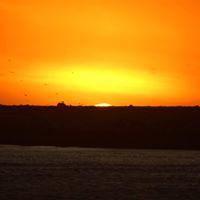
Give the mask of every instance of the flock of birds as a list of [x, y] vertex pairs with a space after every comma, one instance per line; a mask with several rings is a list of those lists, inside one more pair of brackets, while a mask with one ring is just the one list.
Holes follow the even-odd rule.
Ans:
[[[11, 75], [15, 75], [17, 73], [14, 71], [9, 71], [7, 72]], [[27, 92], [22, 95], [27, 98], [30, 96]], [[48, 87], [50, 85], [47, 83], [43, 83], [44, 88], [45, 87]], [[11, 63], [12, 61], [12, 60], [10, 57], [8, 60], [8, 63]], [[22, 79], [21, 79], [18, 81], [22, 83], [25, 81]], [[57, 96], [60, 94], [57, 92], [54, 94]], [[4, 74], [2, 73], [0, 73], [0, 76], [4, 76]], [[27, 103], [29, 100], [30, 99], [27, 99]], [[74, 73], [73, 71], [72, 73]]]

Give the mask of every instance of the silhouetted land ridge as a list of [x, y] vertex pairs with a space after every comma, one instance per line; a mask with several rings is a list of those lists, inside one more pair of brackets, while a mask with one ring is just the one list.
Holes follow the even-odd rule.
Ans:
[[200, 109], [198, 106], [194, 107], [111, 107], [107, 108], [85, 107], [70, 107], [62, 108], [51, 106], [52, 107], [32, 106], [0, 106], [0, 144], [33, 145], [45, 145], [68, 146], [91, 147], [130, 148], [176, 149], [200, 149]]

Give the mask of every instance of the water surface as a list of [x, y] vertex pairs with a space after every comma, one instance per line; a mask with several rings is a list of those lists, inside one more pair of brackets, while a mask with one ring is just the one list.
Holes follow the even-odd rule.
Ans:
[[185, 151], [163, 150], [130, 150], [108, 149], [67, 148], [51, 147], [31, 147], [9, 146], [0, 146], [0, 200], [30, 200], [34, 199], [39, 200], [69, 200], [77, 200], [75, 199], [86, 200], [101, 199], [108, 200], [116, 199], [129, 200], [133, 199], [140, 200], [150, 200], [162, 199], [171, 200], [176, 199], [181, 200], [196, 199], [200, 199], [200, 151]]

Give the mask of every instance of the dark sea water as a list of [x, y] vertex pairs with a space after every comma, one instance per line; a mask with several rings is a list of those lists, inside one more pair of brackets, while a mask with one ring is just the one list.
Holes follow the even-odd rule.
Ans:
[[194, 151], [155, 150], [127, 150], [105, 149], [69, 148], [47, 147], [30, 147], [8, 146], [0, 146], [0, 200], [30, 200], [34, 199], [39, 200], [74, 200], [78, 199], [89, 200], [95, 199], [112, 200], [124, 199], [149, 200], [165, 199], [169, 200], [178, 199], [176, 200], [200, 199], [200, 151]]

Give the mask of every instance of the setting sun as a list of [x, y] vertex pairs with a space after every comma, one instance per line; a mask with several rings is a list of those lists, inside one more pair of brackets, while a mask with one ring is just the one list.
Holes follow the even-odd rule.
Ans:
[[113, 105], [106, 103], [100, 103], [95, 105], [97, 107], [109, 107]]

